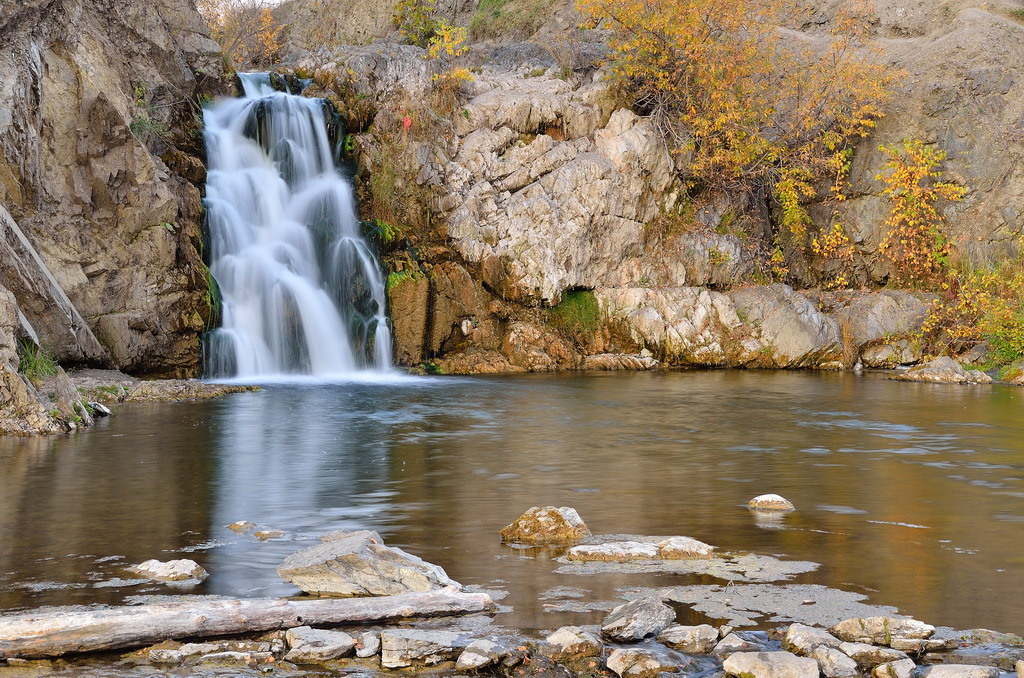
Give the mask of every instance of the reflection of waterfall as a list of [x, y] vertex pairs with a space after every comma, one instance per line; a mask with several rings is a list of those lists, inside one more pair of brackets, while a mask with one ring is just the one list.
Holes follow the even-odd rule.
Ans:
[[213, 377], [246, 377], [291, 374], [330, 376], [368, 368], [387, 370], [391, 363], [391, 335], [385, 315], [384, 286], [381, 272], [358, 227], [351, 186], [337, 171], [328, 132], [329, 110], [323, 101], [273, 91], [266, 74], [241, 74], [245, 97], [225, 100], [206, 110], [205, 119], [209, 166], [206, 205], [208, 212], [211, 269], [223, 300], [223, 326], [210, 336], [207, 348], [207, 373]]

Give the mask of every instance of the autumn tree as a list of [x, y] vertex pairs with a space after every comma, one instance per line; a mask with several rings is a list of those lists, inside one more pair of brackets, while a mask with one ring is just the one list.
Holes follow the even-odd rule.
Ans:
[[283, 47], [282, 38], [283, 27], [274, 15], [273, 4], [267, 0], [198, 0], [197, 7], [210, 27], [212, 36], [220, 45], [231, 65], [237, 68], [269, 68], [280, 60]]
[[870, 133], [881, 113], [893, 74], [864, 46], [859, 23], [851, 18], [836, 19], [830, 32], [812, 36], [786, 27], [800, 25], [802, 12], [792, 0], [577, 0], [577, 8], [595, 24], [612, 28], [611, 66], [621, 88], [638, 110], [651, 116], [677, 153], [692, 154], [685, 175], [692, 187], [758, 191], [777, 200], [784, 228], [801, 239], [812, 221], [803, 205], [816, 196], [823, 180], [834, 188], [833, 196], [840, 200], [854, 142]]

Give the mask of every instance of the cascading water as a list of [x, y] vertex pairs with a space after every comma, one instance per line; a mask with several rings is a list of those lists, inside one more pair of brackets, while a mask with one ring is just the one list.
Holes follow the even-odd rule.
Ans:
[[219, 102], [204, 112], [209, 169], [206, 200], [211, 268], [222, 298], [222, 326], [209, 336], [206, 348], [207, 375], [216, 378], [304, 375], [333, 378], [361, 370], [387, 371], [391, 365], [392, 339], [385, 311], [385, 291], [382, 273], [359, 229], [351, 186], [338, 171], [328, 132], [330, 110], [324, 101], [274, 91], [267, 74], [240, 74], [245, 96]]

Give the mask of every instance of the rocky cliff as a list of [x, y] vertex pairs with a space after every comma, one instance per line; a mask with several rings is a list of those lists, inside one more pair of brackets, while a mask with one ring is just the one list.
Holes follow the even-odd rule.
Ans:
[[16, 381], [17, 351], [26, 343], [36, 344], [62, 363], [114, 367], [142, 375], [179, 376], [195, 374], [199, 360], [199, 337], [208, 308], [206, 271], [201, 258], [200, 185], [204, 178], [200, 107], [204, 97], [222, 89], [219, 47], [209, 39], [193, 4], [185, 0], [160, 0], [143, 4], [118, 0], [22, 0], [0, 4], [0, 285], [4, 288], [4, 344], [15, 347], [2, 355], [8, 409], [39, 400], [21, 393]]

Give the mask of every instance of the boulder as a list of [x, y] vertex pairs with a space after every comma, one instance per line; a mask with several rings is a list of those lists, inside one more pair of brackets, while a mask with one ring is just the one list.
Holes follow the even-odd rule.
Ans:
[[676, 614], [673, 609], [662, 602], [661, 597], [647, 596], [616, 607], [602, 623], [602, 632], [606, 637], [619, 642], [635, 642], [659, 633], [673, 623]]
[[756, 652], [764, 649], [761, 645], [741, 637], [735, 633], [730, 632], [723, 637], [712, 649], [712, 654], [723, 657], [739, 652]]
[[888, 644], [894, 637], [908, 639], [923, 639], [931, 637], [935, 631], [935, 627], [913, 619], [877, 616], [866, 618], [853, 618], [841, 621], [829, 629], [832, 634], [841, 640], [849, 642]]
[[591, 534], [589, 530], [575, 509], [568, 507], [532, 507], [515, 521], [501, 530], [502, 541], [530, 544], [572, 544]]
[[577, 626], [567, 626], [560, 628], [546, 638], [545, 642], [553, 648], [552, 658], [559, 661], [578, 659], [587, 657], [598, 656], [602, 653], [603, 646], [599, 638]]
[[790, 625], [782, 642], [784, 648], [792, 653], [805, 656], [811, 656], [814, 650], [819, 647], [838, 648], [841, 641], [837, 638], [823, 629], [812, 627], [799, 623], [795, 623]]
[[714, 547], [690, 537], [681, 536], [668, 538], [658, 544], [658, 555], [661, 559], [672, 560], [695, 559], [708, 559], [714, 556]]
[[673, 649], [690, 654], [705, 654], [710, 652], [718, 642], [719, 638], [717, 629], [704, 623], [703, 625], [689, 626], [673, 625], [665, 629], [656, 636], [657, 641]]
[[651, 651], [634, 649], [615, 649], [609, 655], [606, 664], [609, 669], [621, 678], [654, 678], [660, 674], [668, 672], [673, 673], [679, 670], [678, 665], [659, 657]]
[[980, 383], [991, 383], [991, 378], [981, 372], [973, 373], [966, 370], [952, 358], [942, 356], [924, 364], [914, 367], [903, 373], [891, 378], [895, 380], [953, 384]]
[[285, 660], [301, 664], [327, 661], [347, 656], [353, 653], [357, 643], [353, 637], [343, 632], [314, 629], [308, 626], [302, 626], [287, 630], [285, 635], [289, 650], [285, 656]]
[[920, 678], [999, 678], [1002, 672], [999, 668], [986, 666], [959, 664], [945, 664], [941, 665], [936, 665], [925, 668], [920, 672]]
[[776, 494], [764, 494], [753, 498], [748, 502], [748, 506], [752, 509], [763, 510], [794, 510], [795, 506], [791, 502], [780, 495]]
[[182, 559], [165, 562], [151, 559], [127, 569], [133, 572], [151, 580], [172, 582], [193, 580], [201, 582], [210, 575], [199, 564], [192, 560]]
[[456, 663], [456, 670], [477, 670], [494, 664], [502, 660], [510, 654], [507, 647], [486, 639], [479, 639], [470, 643], [459, 656]]
[[900, 661], [908, 658], [906, 654], [900, 651], [873, 645], [867, 643], [843, 642], [839, 647], [840, 651], [852, 658], [861, 668], [870, 669], [884, 663]]
[[602, 562], [625, 562], [639, 560], [654, 560], [659, 558], [661, 552], [659, 545], [630, 541], [610, 542], [602, 544], [576, 546], [570, 549], [566, 556], [569, 560], [587, 562], [597, 561]]
[[822, 675], [826, 678], [858, 678], [860, 674], [858, 664], [848, 656], [835, 648], [822, 645], [815, 648], [810, 654], [811, 658], [818, 662]]
[[312, 595], [364, 596], [369, 595], [394, 595], [410, 592], [423, 592], [460, 584], [450, 579], [441, 567], [429, 563], [400, 549], [386, 546], [375, 531], [357, 531], [299, 551], [288, 556], [276, 570], [280, 576]]
[[727, 674], [744, 678], [818, 678], [818, 665], [815, 660], [796, 656], [787, 652], [738, 652], [731, 655], [723, 662], [723, 668]]
[[388, 669], [408, 667], [416, 663], [431, 665], [456, 659], [470, 643], [463, 635], [454, 632], [405, 629], [392, 629], [381, 632], [381, 665]]
[[381, 642], [379, 632], [370, 631], [362, 634], [356, 646], [356, 656], [360, 658], [368, 658], [376, 655], [380, 652]]
[[872, 671], [872, 678], [912, 678], [917, 665], [909, 658], [893, 662], [889, 662], [876, 666]]

